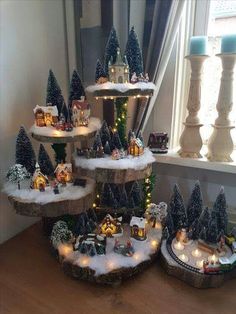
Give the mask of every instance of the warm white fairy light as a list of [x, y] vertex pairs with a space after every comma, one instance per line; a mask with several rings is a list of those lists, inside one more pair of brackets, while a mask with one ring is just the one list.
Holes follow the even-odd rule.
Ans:
[[196, 248], [196, 249], [192, 251], [192, 256], [197, 257], [201, 257], [202, 254], [201, 254], [200, 250]]
[[186, 256], [188, 255], [182, 254], [177, 257], [182, 261], [186, 263], [187, 261], [188, 263], [189, 258]]
[[89, 264], [89, 257], [85, 256], [84, 256], [80, 258], [79, 262], [81, 266], [82, 267], [87, 267]]
[[158, 241], [156, 240], [151, 240], [151, 247], [153, 248], [157, 248], [158, 244]]
[[111, 271], [111, 270], [115, 269], [116, 265], [117, 264], [113, 261], [109, 260], [110, 261], [107, 261], [106, 265], [107, 269]]
[[178, 241], [175, 243], [174, 244], [174, 248], [177, 250], [181, 250], [179, 251], [184, 250], [184, 245], [180, 243], [182, 242]]
[[133, 258], [137, 261], [139, 261], [141, 259], [141, 255], [140, 254], [136, 252], [133, 256]]
[[73, 250], [72, 246], [69, 244], [63, 244], [61, 243], [58, 247], [59, 255], [63, 256], [64, 257], [68, 256]]

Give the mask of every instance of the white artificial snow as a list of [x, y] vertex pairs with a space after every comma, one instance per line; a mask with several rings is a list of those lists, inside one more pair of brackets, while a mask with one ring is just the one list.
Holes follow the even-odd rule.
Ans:
[[31, 127], [30, 132], [39, 135], [51, 137], [73, 137], [81, 135], [85, 136], [100, 129], [101, 127], [101, 123], [100, 119], [94, 117], [90, 117], [89, 123], [87, 127], [83, 126], [76, 127], [71, 131], [70, 132], [58, 130], [54, 127], [40, 127], [35, 125], [35, 124]]
[[151, 82], [146, 83], [144, 82], [138, 82], [134, 84], [128, 83], [117, 83], [105, 82], [107, 83], [91, 85], [86, 88], [86, 91], [90, 93], [92, 93], [96, 91], [105, 90], [116, 90], [120, 92], [124, 93], [129, 90], [138, 89], [142, 90], [151, 89], [155, 90], [155, 85]]
[[[123, 225], [124, 231], [124, 235], [120, 238], [118, 240], [126, 245], [127, 240], [131, 240], [135, 251], [134, 255], [131, 257], [124, 256], [120, 254], [115, 253], [113, 250], [115, 242], [115, 238], [107, 238], [106, 251], [106, 255], [97, 255], [93, 257], [89, 257], [76, 251], [70, 253], [67, 257], [72, 263], [81, 267], [88, 267], [94, 270], [96, 276], [108, 273], [113, 270], [121, 268], [134, 267], [142, 262], [150, 259], [150, 255], [156, 252], [156, 247], [151, 244], [153, 240], [160, 244], [161, 236], [161, 230], [150, 228], [147, 232], [147, 237], [148, 237], [146, 241], [140, 241], [130, 238], [130, 229], [128, 225]], [[86, 266], [83, 265], [83, 262], [86, 258]]]
[[44, 192], [40, 192], [39, 190], [27, 188], [22, 189], [18, 190], [17, 185], [11, 184], [5, 184], [3, 190], [7, 195], [15, 197], [20, 199], [25, 202], [32, 202], [40, 204], [43, 204], [65, 200], [74, 200], [79, 199], [85, 196], [90, 193], [94, 190], [94, 180], [88, 179], [85, 187], [75, 186], [74, 187], [72, 183], [68, 183], [65, 187], [59, 187], [60, 194], [54, 194], [52, 187], [46, 187]]
[[155, 162], [155, 159], [151, 151], [147, 148], [146, 148], [141, 156], [136, 157], [129, 155], [125, 158], [117, 160], [113, 160], [111, 156], [109, 156], [102, 158], [94, 158], [88, 159], [84, 157], [74, 156], [75, 166], [80, 167], [85, 169], [94, 170], [98, 168], [111, 169], [128, 169], [141, 170], [147, 167], [148, 164]]

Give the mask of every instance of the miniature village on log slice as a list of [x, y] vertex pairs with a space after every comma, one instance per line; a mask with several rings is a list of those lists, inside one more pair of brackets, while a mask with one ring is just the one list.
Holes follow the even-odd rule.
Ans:
[[[16, 142], [15, 164], [9, 169], [4, 190], [17, 213], [22, 215], [42, 217], [44, 231], [49, 237], [52, 251], [58, 259], [65, 273], [74, 278], [104, 284], [116, 284], [141, 272], [156, 259], [161, 250], [163, 264], [168, 273], [176, 276], [197, 287], [214, 287], [220, 285], [224, 280], [235, 276], [235, 230], [227, 231], [226, 201], [222, 189], [212, 210], [204, 209], [199, 183], [195, 186], [186, 211], [181, 194], [176, 186], [168, 209], [166, 203], [162, 202], [157, 205], [150, 201], [155, 184], [155, 177], [152, 171], [152, 164], [156, 161], [151, 152], [144, 144], [142, 133], [126, 129], [128, 101], [130, 97], [140, 99], [145, 102], [151, 97], [155, 87], [143, 70], [142, 56], [135, 30], [131, 29], [123, 58], [122, 58], [115, 29], [112, 28], [105, 50], [104, 65], [98, 59], [96, 69], [95, 84], [85, 90], [93, 94], [94, 98], [101, 97], [104, 101], [109, 98], [115, 107], [114, 125], [108, 126], [106, 122], [90, 116], [93, 108], [88, 104], [83, 86], [78, 73], [74, 71], [71, 79], [68, 106], [66, 104], [57, 80], [50, 69], [48, 78], [46, 106], [32, 106], [35, 122], [29, 132], [36, 141], [50, 143], [55, 155], [55, 162], [51, 161], [47, 148], [40, 144], [38, 156], [36, 157], [31, 141], [25, 129], [21, 126]], [[71, 159], [67, 160], [66, 146], [69, 142], [71, 146]], [[160, 141], [162, 151], [166, 150], [167, 137]]]

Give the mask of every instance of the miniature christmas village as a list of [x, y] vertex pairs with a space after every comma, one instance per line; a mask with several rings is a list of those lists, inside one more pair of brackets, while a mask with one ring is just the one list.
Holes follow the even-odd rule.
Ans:
[[172, 274], [199, 288], [206, 287], [215, 287], [221, 284], [224, 279], [224, 274], [234, 271], [236, 266], [236, 245], [235, 230], [229, 231], [227, 227], [228, 223], [226, 200], [223, 187], [221, 188], [211, 211], [207, 206], [204, 209], [202, 195], [199, 182], [197, 182], [193, 190], [186, 209], [178, 186], [175, 185], [168, 210], [167, 211], [166, 222], [163, 236], [167, 239], [162, 243], [162, 256], [167, 272], [175, 263], [176, 269]]
[[[84, 88], [77, 72], [74, 70], [71, 81], [68, 107], [65, 102], [61, 90], [53, 72], [49, 71], [47, 89], [46, 106], [37, 106], [33, 109], [35, 122], [29, 133], [37, 141], [51, 144], [56, 156], [53, 164], [45, 147], [41, 142], [37, 158], [30, 139], [25, 129], [21, 126], [16, 142], [15, 164], [9, 170], [6, 176], [9, 182], [5, 184], [4, 190], [17, 213], [22, 215], [42, 217], [43, 227], [50, 240], [52, 251], [60, 262], [65, 273], [77, 279], [106, 284], [116, 284], [139, 273], [155, 260], [160, 249], [165, 264], [171, 258], [177, 265], [194, 273], [213, 277], [217, 274], [232, 272], [235, 268], [235, 230], [227, 234], [227, 224], [226, 203], [223, 190], [219, 194], [212, 211], [204, 208], [199, 183], [194, 187], [186, 212], [181, 194], [176, 185], [169, 207], [163, 201], [157, 205], [150, 202], [155, 183], [155, 177], [152, 171], [152, 165], [155, 161], [152, 152], [146, 147], [141, 132], [126, 131], [127, 109], [129, 97], [147, 99], [152, 96], [155, 85], [149, 82], [148, 74], [143, 73], [142, 57], [137, 37], [133, 28], [131, 29], [123, 58], [122, 57], [115, 29], [112, 28], [105, 50], [104, 64], [97, 62], [95, 79], [96, 83], [85, 90], [92, 93], [95, 99], [101, 97], [104, 101], [109, 98], [116, 107], [114, 125], [108, 126], [106, 120], [101, 123], [99, 119], [90, 117], [90, 106], [87, 101]], [[168, 139], [166, 134], [154, 134], [149, 146], [160, 148], [162, 152], [166, 152]], [[66, 149], [67, 143], [71, 143], [72, 156], [68, 163]]]

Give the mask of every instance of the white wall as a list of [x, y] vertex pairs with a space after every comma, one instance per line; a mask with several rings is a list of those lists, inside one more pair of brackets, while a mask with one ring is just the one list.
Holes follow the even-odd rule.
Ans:
[[[5, 180], [6, 170], [14, 163], [15, 139], [20, 126], [24, 125], [28, 130], [33, 121], [33, 114], [32, 110], [36, 104], [45, 104], [47, 78], [49, 68], [52, 68], [58, 80], [63, 92], [65, 99], [67, 99], [68, 70], [67, 65], [63, 13], [63, 1], [59, 0], [55, 1], [51, 0], [44, 1], [40, 0], [34, 0], [30, 1], [26, 0], [4, 0], [0, 2], [0, 36], [1, 40], [0, 53], [0, 80], [1, 84], [0, 97], [0, 167], [1, 171], [0, 176], [0, 181], [1, 187]], [[9, 204], [5, 195], [1, 194], [0, 209], [0, 243], [13, 236], [37, 220], [35, 219], [16, 215]], [[38, 150], [38, 143], [33, 141], [34, 147]]]

